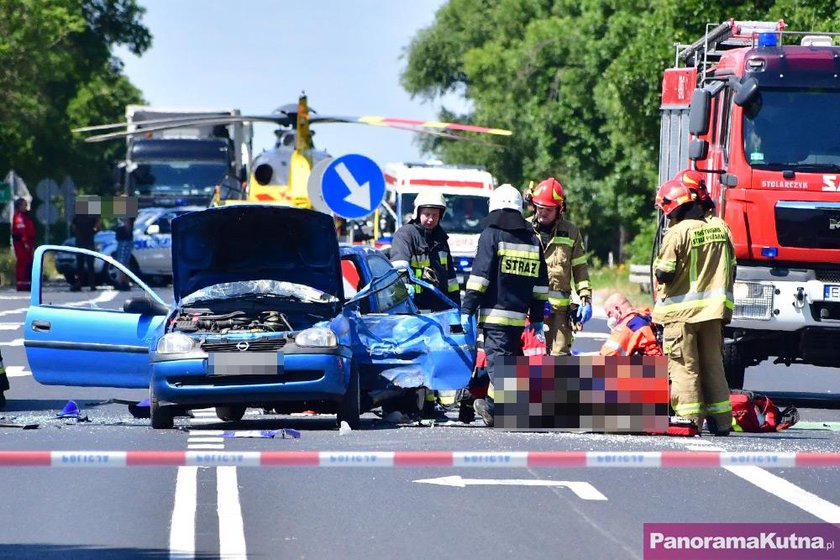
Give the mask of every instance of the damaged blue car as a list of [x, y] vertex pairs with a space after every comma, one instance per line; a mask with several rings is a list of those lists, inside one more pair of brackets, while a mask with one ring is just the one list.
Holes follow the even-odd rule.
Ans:
[[[55, 385], [149, 388], [152, 427], [173, 428], [175, 416], [193, 408], [214, 407], [220, 420], [241, 420], [247, 407], [259, 407], [285, 413], [306, 410], [337, 414], [337, 420], [358, 428], [360, 415], [399, 391], [419, 387], [435, 390], [455, 390], [467, 385], [475, 361], [475, 328], [462, 332], [457, 308], [419, 315], [410, 295], [415, 282], [449, 300], [433, 287], [392, 268], [380, 252], [370, 247], [339, 246], [332, 217], [315, 211], [279, 206], [237, 205], [184, 214], [172, 221], [173, 305], [168, 305], [134, 274], [108, 256], [77, 248], [42, 245], [35, 254], [31, 306], [26, 315], [24, 344], [31, 371], [39, 383]], [[129, 299], [120, 303], [110, 288], [79, 302], [49, 275], [50, 263], [62, 252], [90, 255], [122, 270], [137, 286]]]

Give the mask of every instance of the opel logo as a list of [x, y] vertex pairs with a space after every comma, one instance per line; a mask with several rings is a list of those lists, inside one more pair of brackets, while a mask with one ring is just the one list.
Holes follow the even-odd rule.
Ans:
[[236, 344], [236, 347], [239, 351], [244, 352], [244, 351], [248, 350], [249, 346], [250, 346], [248, 342], [244, 341], [241, 341]]

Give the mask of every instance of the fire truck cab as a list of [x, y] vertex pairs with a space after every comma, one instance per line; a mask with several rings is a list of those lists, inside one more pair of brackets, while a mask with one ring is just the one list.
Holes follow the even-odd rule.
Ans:
[[784, 22], [739, 22], [732, 20], [716, 26], [708, 25], [706, 34], [692, 45], [677, 45], [674, 67], [665, 71], [663, 80], [660, 166], [659, 181], [664, 182], [688, 165], [704, 173], [718, 213], [731, 228], [738, 263], [734, 293], [734, 317], [726, 329], [724, 356], [729, 386], [742, 388], [745, 368], [774, 357], [776, 363], [801, 363], [836, 367], [840, 361], [840, 126], [840, 48], [836, 43], [840, 33], [786, 32]]

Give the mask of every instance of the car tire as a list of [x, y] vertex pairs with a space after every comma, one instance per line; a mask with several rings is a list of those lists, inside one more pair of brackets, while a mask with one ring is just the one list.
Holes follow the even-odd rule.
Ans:
[[68, 284], [72, 286], [76, 284], [76, 274], [72, 273], [67, 272], [69, 273], [64, 273], [64, 277]]
[[174, 426], [174, 407], [161, 405], [153, 389], [150, 388], [150, 415], [151, 425], [153, 429], [172, 429]]
[[723, 349], [723, 360], [726, 379], [730, 389], [743, 389], [746, 367], [741, 349], [737, 343], [730, 339], [725, 339]]
[[358, 368], [354, 362], [351, 366], [351, 373], [348, 387], [340, 406], [336, 421], [338, 427], [340, 427], [342, 421], [346, 421], [352, 430], [360, 428], [360, 417], [361, 411], [360, 400], [360, 382]]
[[241, 420], [244, 416], [246, 409], [245, 405], [228, 405], [224, 406], [216, 406], [215, 409], [217, 417], [223, 421], [229, 422], [233, 421], [233, 422]]

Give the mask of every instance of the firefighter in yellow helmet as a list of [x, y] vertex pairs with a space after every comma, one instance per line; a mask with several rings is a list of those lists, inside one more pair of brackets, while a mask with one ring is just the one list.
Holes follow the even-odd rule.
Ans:
[[[547, 266], [549, 282], [548, 304], [546, 308], [548, 331], [546, 338], [547, 349], [550, 355], [570, 355], [572, 340], [571, 320], [582, 325], [591, 319], [592, 313], [590, 285], [586, 255], [580, 230], [564, 217], [565, 207], [565, 194], [561, 184], [556, 178], [548, 178], [537, 185], [530, 194], [530, 202], [535, 208], [533, 227], [544, 251]], [[572, 282], [581, 301], [572, 318], [570, 312]]]
[[661, 185], [655, 203], [669, 219], [669, 226], [653, 268], [658, 285], [653, 320], [664, 326], [663, 342], [664, 352], [669, 358], [669, 375], [671, 382], [671, 404], [677, 416], [691, 419], [700, 429], [705, 417], [709, 431], [715, 435], [729, 435], [732, 416], [728, 387], [723, 366], [723, 327], [731, 318], [734, 305], [732, 293], [734, 280], [734, 249], [728, 229], [716, 222], [705, 220], [705, 211], [695, 191], [679, 177]]

